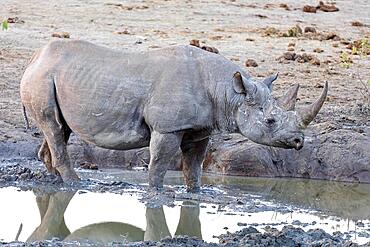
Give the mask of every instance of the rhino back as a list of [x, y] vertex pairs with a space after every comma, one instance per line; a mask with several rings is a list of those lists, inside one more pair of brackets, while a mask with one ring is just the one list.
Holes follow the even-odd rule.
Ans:
[[[238, 67], [223, 57], [189, 46], [177, 46], [145, 52], [121, 52], [98, 46], [82, 41], [55, 41], [48, 44], [38, 57], [36, 63], [41, 70], [47, 68], [47, 73], [55, 83], [57, 100], [63, 116], [70, 128], [83, 139], [103, 147], [118, 149], [126, 149], [146, 145], [150, 134], [149, 128], [162, 132], [170, 132], [188, 129], [200, 129], [212, 126], [215, 113], [214, 104], [211, 98], [216, 91], [223, 90], [217, 94], [229, 94], [232, 75]], [[126, 143], [130, 145], [120, 145]]]

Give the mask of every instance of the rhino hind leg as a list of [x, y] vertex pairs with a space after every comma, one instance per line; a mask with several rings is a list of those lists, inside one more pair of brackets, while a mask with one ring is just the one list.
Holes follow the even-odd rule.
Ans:
[[[79, 178], [71, 165], [67, 151], [67, 144], [71, 131], [67, 125], [62, 117], [57, 105], [53, 105], [55, 106], [50, 106], [42, 110], [41, 119], [38, 121], [42, 130], [44, 134], [45, 140], [45, 144], [40, 151], [41, 155], [50, 153], [51, 161], [51, 168], [56, 170], [60, 175], [65, 183], [67, 181], [79, 180]], [[45, 156], [44, 157], [48, 162], [49, 157]], [[46, 144], [48, 148], [48, 151], [46, 151]], [[44, 163], [48, 167], [49, 164]]]
[[181, 148], [183, 156], [182, 168], [184, 176], [185, 183], [187, 187], [187, 192], [199, 192], [201, 183], [200, 181], [202, 168], [201, 165], [204, 159], [209, 139], [207, 138], [202, 140], [194, 142], [188, 141], [187, 143], [186, 141], [181, 144]]
[[52, 166], [52, 160], [50, 150], [47, 142], [45, 138], [44, 138], [43, 142], [38, 153], [38, 155], [39, 159], [43, 162], [48, 172], [54, 175], [58, 175], [60, 176], [59, 172]]
[[155, 189], [161, 189], [163, 186], [163, 181], [167, 170], [174, 156], [178, 150], [180, 146], [183, 134], [181, 133], [166, 133], [162, 134], [154, 130], [151, 134], [150, 144], [149, 147], [150, 152], [149, 175], [149, 184], [150, 188]]

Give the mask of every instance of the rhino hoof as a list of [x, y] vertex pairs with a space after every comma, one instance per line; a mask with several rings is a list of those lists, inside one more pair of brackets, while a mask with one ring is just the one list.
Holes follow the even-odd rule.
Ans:
[[199, 193], [200, 191], [200, 187], [198, 186], [194, 187], [188, 187], [186, 191], [189, 193]]
[[63, 182], [70, 183], [68, 182], [73, 182], [80, 181], [80, 179], [77, 174], [73, 171], [69, 172], [66, 172], [63, 174], [62, 175]]

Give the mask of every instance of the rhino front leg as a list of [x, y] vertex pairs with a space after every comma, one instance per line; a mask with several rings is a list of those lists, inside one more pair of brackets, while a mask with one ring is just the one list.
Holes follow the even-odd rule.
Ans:
[[202, 167], [202, 163], [204, 159], [209, 139], [207, 138], [202, 140], [194, 142], [190, 142], [192, 141], [182, 143], [181, 148], [183, 156], [183, 164], [182, 162], [185, 183], [187, 186], [187, 192], [199, 192], [201, 183], [200, 182]]
[[146, 208], [146, 225], [147, 223], [146, 229], [144, 235], [144, 241], [158, 241], [166, 237], [171, 237], [170, 231], [169, 231], [166, 220], [165, 215], [163, 210], [163, 206], [161, 206], [157, 208]]
[[154, 130], [151, 134], [150, 144], [149, 148], [150, 152], [149, 175], [149, 184], [150, 188], [158, 189], [163, 188], [163, 182], [165, 174], [173, 157], [179, 148], [180, 146], [183, 134], [181, 133], [168, 133], [162, 134]]

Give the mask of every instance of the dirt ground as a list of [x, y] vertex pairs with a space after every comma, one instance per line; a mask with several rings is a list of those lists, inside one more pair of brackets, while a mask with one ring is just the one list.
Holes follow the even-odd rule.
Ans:
[[[279, 71], [279, 79], [274, 85], [274, 95], [279, 96], [293, 83], [300, 83], [298, 107], [310, 103], [320, 94], [325, 80], [329, 82], [329, 90], [328, 99], [315, 121], [316, 125], [324, 125], [331, 129], [349, 129], [370, 139], [370, 98], [366, 100], [366, 84], [370, 77], [370, 61], [369, 56], [352, 55], [348, 47], [355, 41], [370, 37], [370, 6], [368, 0], [357, 0], [353, 1], [339, 0], [335, 1], [335, 5], [340, 10], [335, 12], [326, 12], [319, 10], [315, 13], [302, 12], [304, 5], [318, 6], [318, 1], [270, 0], [249, 1], [235, 0], [185, 0], [150, 0], [146, 1], [100, 0], [30, 0], [26, 1], [12, 0], [0, 0], [0, 20], [9, 18], [9, 30], [0, 31], [0, 142], [14, 148], [17, 154], [17, 145], [30, 139], [33, 132], [25, 132], [19, 93], [19, 83], [29, 60], [35, 50], [66, 32], [71, 38], [89, 41], [119, 50], [146, 50], [178, 44], [187, 44], [194, 39], [200, 40], [201, 44], [216, 47], [222, 55], [232, 60], [255, 77], [264, 77]], [[249, 58], [255, 61], [247, 63], [252, 65], [256, 63], [258, 67], [246, 67], [245, 63]], [[354, 60], [347, 69], [342, 63]], [[316, 32], [308, 32], [307, 26], [313, 28]], [[344, 50], [349, 56], [340, 56]]]
[[[144, 50], [178, 44], [188, 44], [191, 39], [199, 39], [201, 43], [218, 48], [219, 52], [244, 67], [246, 59], [253, 59], [259, 66], [245, 68], [255, 77], [266, 76], [280, 71], [280, 77], [274, 88], [276, 95], [280, 95], [290, 85], [297, 82], [301, 85], [298, 104], [301, 106], [315, 99], [322, 89], [323, 82], [327, 80], [330, 85], [329, 97], [316, 122], [332, 122], [339, 128], [351, 126], [367, 126], [370, 118], [364, 95], [365, 91], [362, 82], [366, 83], [370, 77], [369, 56], [352, 55], [347, 47], [351, 42], [370, 36], [370, 6], [367, 0], [347, 1], [336, 1], [335, 5], [340, 10], [336, 12], [324, 12], [319, 10], [315, 13], [307, 13], [302, 11], [304, 5], [317, 5], [318, 1], [240, 1], [236, 0], [224, 1], [178, 1], [133, 1], [103, 0], [99, 1], [75, 0], [58, 1], [52, 0], [35, 0], [29, 1], [1, 0], [0, 18], [14, 18], [7, 31], [0, 31], [0, 141], [15, 141], [27, 139], [29, 135], [23, 132], [24, 127], [19, 96], [19, 83], [23, 72], [33, 52], [52, 39], [57, 39], [52, 35], [68, 32], [71, 39], [82, 39], [117, 49]], [[317, 60], [301, 63], [280, 58], [289, 49], [299, 55], [304, 53], [317, 57], [321, 64], [316, 66]], [[348, 69], [341, 66], [340, 53], [346, 51], [353, 62]], [[302, 29], [302, 34], [291, 29], [290, 34], [298, 37], [283, 37], [290, 29], [297, 25]], [[305, 27], [313, 27], [317, 33], [305, 33]], [[353, 27], [354, 21], [361, 22]]]

